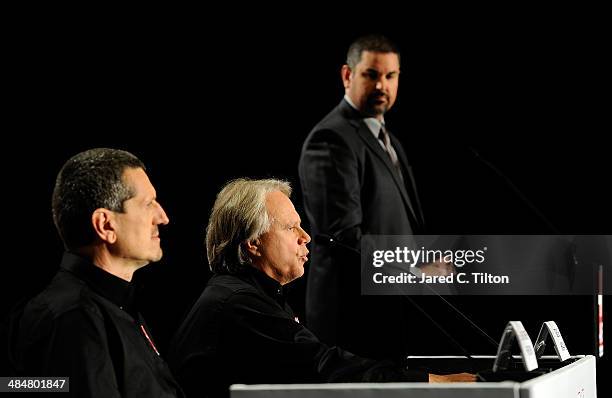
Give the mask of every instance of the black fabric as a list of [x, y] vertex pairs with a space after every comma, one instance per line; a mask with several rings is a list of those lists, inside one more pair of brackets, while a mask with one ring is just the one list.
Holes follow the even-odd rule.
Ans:
[[[396, 152], [403, 179], [398, 173], [389, 156], [366, 125], [361, 114], [344, 100], [311, 131], [303, 146], [299, 166], [299, 173], [306, 213], [314, 240], [311, 246], [311, 260], [306, 289], [306, 305], [307, 325], [324, 342], [341, 346], [363, 356], [385, 357], [407, 353], [419, 342], [412, 341], [410, 318], [413, 311], [407, 301], [399, 297], [360, 296], [360, 255], [362, 235], [407, 235], [424, 233], [424, 221], [411, 167], [400, 142], [388, 131], [390, 140]], [[316, 238], [333, 236], [335, 244]]]
[[167, 365], [157, 354], [150, 333], [136, 307], [135, 290], [133, 284], [104, 271], [77, 255], [65, 252], [60, 269], [46, 289], [27, 304], [20, 317], [12, 354], [14, 370], [17, 376], [45, 376], [70, 377], [70, 393], [61, 396], [98, 397], [183, 397], [182, 391], [171, 374]]
[[381, 127], [378, 134], [378, 139], [384, 144], [382, 145], [386, 145], [385, 138], [384, 139], [385, 132], [384, 127], [381, 126]]
[[428, 381], [428, 373], [416, 370], [408, 371], [392, 361], [376, 361], [355, 356], [336, 347], [330, 347], [320, 342], [315, 335], [297, 321], [292, 310], [286, 302], [283, 289], [277, 282], [257, 270], [250, 268], [236, 275], [215, 274], [179, 329], [172, 342], [169, 357], [170, 366], [189, 397], [228, 397], [228, 386], [235, 383], [246, 384], [372, 381]]

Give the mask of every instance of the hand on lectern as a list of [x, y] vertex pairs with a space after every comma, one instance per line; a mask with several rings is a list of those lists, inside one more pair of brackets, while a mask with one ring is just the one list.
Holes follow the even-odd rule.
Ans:
[[429, 263], [418, 266], [421, 272], [429, 276], [447, 276], [454, 273], [456, 270], [454, 266], [451, 262], [438, 261]]
[[461, 382], [476, 382], [476, 375], [468, 373], [459, 373], [457, 374], [439, 375], [433, 374], [429, 374], [429, 383], [440, 383]]

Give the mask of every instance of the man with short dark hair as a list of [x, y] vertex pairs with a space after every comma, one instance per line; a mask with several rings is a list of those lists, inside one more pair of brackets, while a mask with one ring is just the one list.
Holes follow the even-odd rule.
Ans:
[[131, 281], [136, 270], [162, 257], [158, 226], [168, 224], [169, 219], [156, 198], [156, 192], [145, 172], [145, 166], [138, 158], [126, 151], [98, 148], [79, 153], [66, 162], [57, 177], [52, 200], [53, 219], [66, 248], [60, 269], [46, 289], [27, 304], [20, 319], [17, 343], [13, 348], [16, 361], [14, 367], [19, 375], [69, 377], [70, 395], [81, 397], [172, 397], [183, 396], [167, 365], [160, 357], [151, 335], [135, 304], [135, 289]]
[[[345, 93], [341, 103], [313, 128], [304, 143], [299, 163], [299, 173], [303, 194], [305, 211], [315, 238], [312, 248], [312, 259], [306, 287], [306, 312], [307, 324], [320, 339], [328, 344], [336, 344], [360, 355], [381, 358], [413, 352], [420, 344], [419, 340], [411, 342], [416, 326], [409, 323], [410, 312], [406, 300], [398, 296], [362, 296], [360, 290], [362, 235], [410, 235], [424, 233], [424, 220], [412, 170], [402, 145], [386, 126], [385, 113], [393, 107], [397, 96], [400, 73], [400, 56], [397, 47], [383, 35], [371, 35], [358, 38], [349, 48], [346, 63], [340, 70]], [[444, 275], [451, 270], [444, 264], [433, 264], [422, 267], [424, 272]]]

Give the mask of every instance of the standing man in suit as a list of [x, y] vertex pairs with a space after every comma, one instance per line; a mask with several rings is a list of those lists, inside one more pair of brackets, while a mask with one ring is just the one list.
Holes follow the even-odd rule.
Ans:
[[314, 237], [311, 268], [309, 272], [306, 297], [307, 324], [325, 343], [338, 345], [361, 355], [372, 357], [386, 357], [403, 354], [410, 346], [407, 340], [409, 329], [406, 317], [406, 301], [400, 297], [382, 296], [361, 296], [360, 291], [360, 248], [363, 235], [405, 235], [418, 234], [423, 231], [424, 221], [412, 171], [403, 148], [397, 138], [387, 130], [385, 114], [394, 104], [397, 96], [400, 72], [400, 55], [396, 46], [383, 36], [373, 35], [359, 38], [349, 47], [346, 64], [342, 66], [341, 75], [345, 91], [345, 97], [309, 134], [303, 146], [299, 164], [299, 171], [306, 211]]

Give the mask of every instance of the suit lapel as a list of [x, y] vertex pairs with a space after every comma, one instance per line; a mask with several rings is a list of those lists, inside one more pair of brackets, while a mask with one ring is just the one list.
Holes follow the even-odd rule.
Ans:
[[417, 213], [416, 215], [420, 225], [423, 226], [424, 224], [424, 218], [417, 188], [412, 170], [402, 146], [392, 133], [390, 133], [390, 137], [393, 146], [396, 151], [401, 166], [404, 171], [403, 173], [404, 175], [405, 184], [410, 184], [413, 192], [414, 192], [414, 197], [415, 205]]
[[[358, 135], [375, 154], [382, 160], [392, 177], [400, 192], [405, 204], [409, 211], [409, 213], [416, 222], [415, 225], [419, 225], [418, 218], [415, 211], [416, 204], [412, 203], [407, 193], [404, 185], [394, 165], [393, 165], [389, 156], [383, 149], [365, 123], [361, 120], [356, 120], [352, 119], [350, 122], [357, 130]], [[397, 147], [396, 142], [393, 147]], [[410, 181], [412, 181], [412, 177], [410, 175]]]

